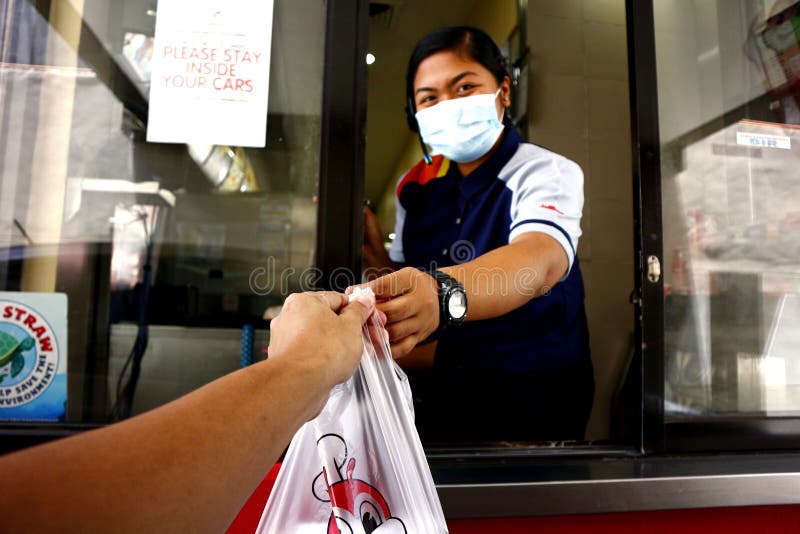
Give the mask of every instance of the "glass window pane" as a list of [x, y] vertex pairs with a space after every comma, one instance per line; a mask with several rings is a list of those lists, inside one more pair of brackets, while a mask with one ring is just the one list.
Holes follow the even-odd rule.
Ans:
[[662, 177], [665, 278], [665, 410], [667, 418], [755, 415], [775, 416], [800, 414], [800, 337], [795, 326], [800, 320], [800, 190], [796, 185], [800, 160], [800, 23], [800, 2], [767, 2], [748, 0], [704, 2], [678, 0], [654, 3], [655, 14], [660, 133], [662, 145]]
[[[147, 143], [145, 139], [154, 29], [159, 7], [157, 1], [74, 0], [48, 3], [4, 0], [0, 4], [0, 284], [0, 290], [22, 299], [30, 293], [66, 294], [68, 335], [66, 423], [107, 422], [115, 406], [130, 404], [122, 392], [135, 372], [140, 372], [131, 408], [132, 414], [157, 406], [240, 366], [245, 324], [255, 328], [255, 342], [249, 357], [259, 359], [267, 342], [267, 321], [287, 294], [300, 289], [304, 274], [313, 264], [316, 232], [323, 52], [324, 2], [317, 0], [275, 0], [266, 148]], [[133, 371], [140, 357], [141, 371]]]

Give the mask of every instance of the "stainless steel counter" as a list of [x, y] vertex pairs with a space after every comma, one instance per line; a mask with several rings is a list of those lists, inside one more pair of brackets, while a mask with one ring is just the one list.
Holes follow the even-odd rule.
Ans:
[[644, 458], [583, 458], [562, 460], [554, 458], [519, 461], [492, 460], [479, 465], [474, 462], [445, 465], [433, 459], [434, 477], [447, 518], [505, 517], [597, 513], [740, 506], [800, 504], [800, 454], [751, 454]]

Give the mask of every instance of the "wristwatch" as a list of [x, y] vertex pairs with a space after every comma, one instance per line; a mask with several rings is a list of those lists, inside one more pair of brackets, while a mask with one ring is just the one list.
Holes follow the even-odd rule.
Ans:
[[440, 321], [438, 330], [432, 335], [437, 335], [441, 329], [459, 325], [464, 322], [467, 313], [468, 303], [467, 295], [463, 285], [454, 278], [443, 272], [435, 269], [426, 272], [436, 280], [439, 296]]

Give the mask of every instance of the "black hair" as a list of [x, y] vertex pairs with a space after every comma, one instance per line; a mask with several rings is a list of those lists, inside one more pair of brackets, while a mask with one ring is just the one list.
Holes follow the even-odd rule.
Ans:
[[409, 127], [414, 132], [418, 132], [418, 126], [415, 118], [416, 108], [414, 97], [414, 79], [420, 63], [428, 57], [442, 51], [454, 51], [462, 54], [481, 64], [492, 74], [500, 85], [509, 74], [507, 60], [491, 37], [481, 29], [475, 27], [462, 25], [440, 28], [426, 35], [419, 40], [409, 59], [406, 77], [406, 114]]

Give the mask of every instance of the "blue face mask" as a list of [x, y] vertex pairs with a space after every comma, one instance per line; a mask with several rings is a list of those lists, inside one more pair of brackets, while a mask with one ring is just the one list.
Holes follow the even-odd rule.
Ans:
[[451, 160], [460, 163], [471, 162], [486, 154], [494, 145], [504, 128], [498, 117], [495, 101], [500, 92], [499, 88], [495, 94], [482, 94], [445, 100], [431, 107], [420, 110], [415, 114], [423, 140], [429, 145], [435, 153], [439, 153]]

